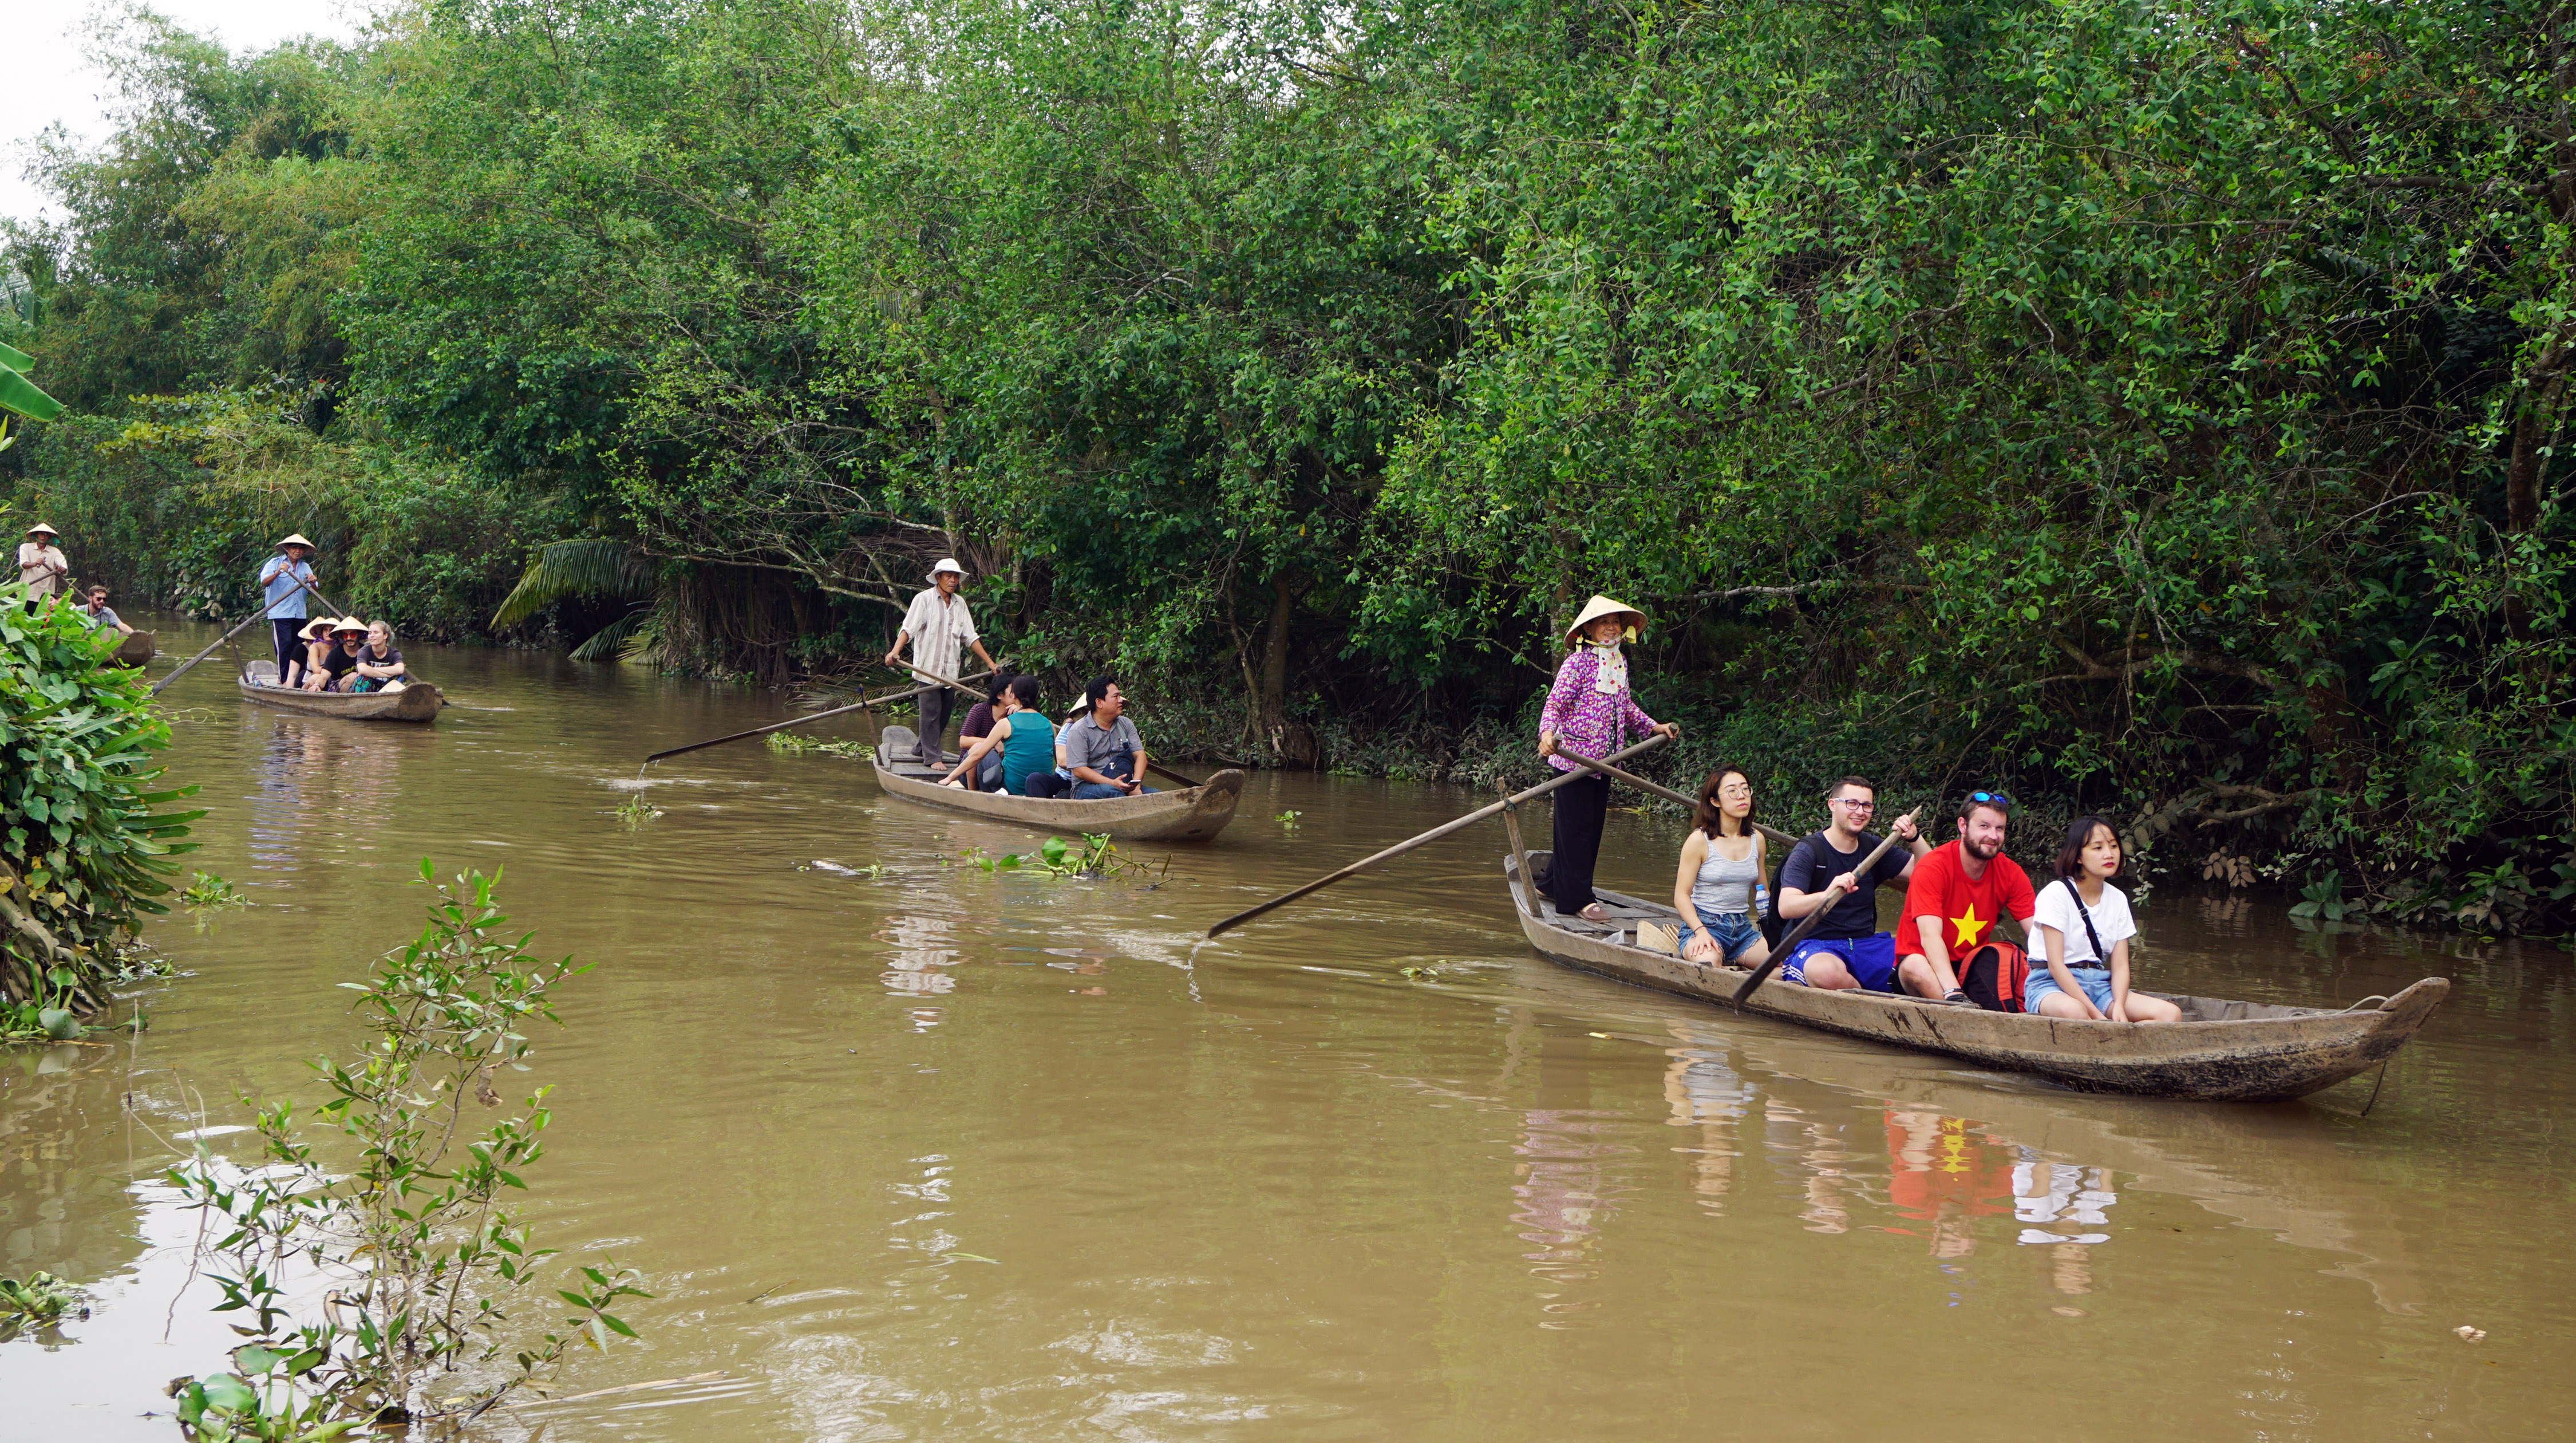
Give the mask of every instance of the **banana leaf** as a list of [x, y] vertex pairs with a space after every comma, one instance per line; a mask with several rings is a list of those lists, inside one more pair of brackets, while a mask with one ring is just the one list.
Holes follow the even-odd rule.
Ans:
[[[61, 415], [63, 406], [29, 381], [15, 369], [7, 366], [0, 366], [0, 409], [39, 421], [50, 421]], [[13, 359], [19, 353], [11, 352]]]

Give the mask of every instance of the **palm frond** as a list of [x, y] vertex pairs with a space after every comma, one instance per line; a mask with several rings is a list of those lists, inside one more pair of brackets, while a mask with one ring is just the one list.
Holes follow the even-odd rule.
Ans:
[[588, 662], [618, 660], [630, 640], [651, 621], [654, 612], [648, 607], [638, 606], [588, 638], [569, 653], [570, 659]]
[[514, 625], [556, 601], [575, 596], [592, 595], [630, 601], [648, 600], [656, 591], [654, 567], [620, 541], [601, 539], [558, 541], [542, 547], [510, 595], [501, 603], [492, 620], [495, 627]]

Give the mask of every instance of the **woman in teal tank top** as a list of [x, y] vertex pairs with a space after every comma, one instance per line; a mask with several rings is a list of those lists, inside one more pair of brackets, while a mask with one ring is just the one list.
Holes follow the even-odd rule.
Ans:
[[997, 746], [1001, 749], [1004, 791], [1019, 795], [1048, 794], [1031, 792], [1026, 779], [1041, 774], [1052, 781], [1055, 767], [1054, 726], [1038, 705], [1040, 688], [1035, 677], [1024, 675], [1015, 678], [993, 698], [1002, 712], [988, 735], [976, 739], [956, 767], [942, 781], [963, 788], [963, 777], [975, 774], [983, 757]]

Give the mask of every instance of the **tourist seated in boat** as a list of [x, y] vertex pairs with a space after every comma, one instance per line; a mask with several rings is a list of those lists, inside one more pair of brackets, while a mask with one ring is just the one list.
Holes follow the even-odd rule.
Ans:
[[1039, 704], [1040, 686], [1034, 675], [1013, 677], [993, 698], [998, 711], [990, 731], [972, 741], [960, 762], [943, 779], [943, 784], [964, 789], [966, 776], [984, 777], [991, 763], [993, 782], [977, 789], [1044, 798], [1061, 795], [1066, 787], [1055, 771], [1054, 727]]
[[2026, 936], [2035, 904], [2033, 888], [2024, 870], [2002, 851], [2010, 819], [2011, 799], [1999, 790], [1970, 792], [1961, 802], [1957, 837], [1931, 850], [1913, 869], [1897, 931], [1899, 980], [1910, 993], [1952, 1001], [1972, 1000], [2002, 1011], [2013, 988], [2008, 982], [1999, 989], [1982, 973], [1975, 998], [1963, 986], [1962, 971], [1983, 946], [1998, 948], [1994, 977], [2019, 974], [2020, 947], [1994, 934], [1998, 921], [2009, 915]]
[[337, 692], [345, 690], [344, 680], [355, 674], [358, 654], [368, 636], [365, 623], [356, 617], [345, 617], [329, 624], [327, 648], [308, 666], [304, 686], [305, 690]]
[[363, 644], [357, 650], [354, 671], [341, 679], [341, 690], [354, 693], [400, 690], [407, 682], [407, 671], [401, 653], [393, 644], [388, 622], [377, 620], [367, 623]]
[[93, 584], [85, 591], [80, 611], [85, 622], [94, 629], [113, 628], [122, 635], [131, 636], [135, 630], [123, 622], [116, 612], [106, 604], [110, 592], [106, 586]]
[[1148, 758], [1135, 724], [1123, 715], [1124, 696], [1114, 679], [1105, 675], [1093, 679], [1084, 691], [1087, 710], [1067, 727], [1057, 745], [1058, 760], [1072, 781], [1072, 797], [1078, 800], [1108, 799], [1152, 793], [1156, 790], [1142, 785]]
[[1740, 768], [1722, 767], [1708, 773], [1698, 796], [1694, 824], [1681, 849], [1673, 899], [1684, 929], [1683, 957], [1691, 962], [1756, 967], [1768, 958], [1768, 945], [1756, 921], [1756, 893], [1768, 871], [1765, 839], [1752, 827], [1753, 796], [1747, 776]]
[[[1012, 706], [1008, 691], [1009, 677], [997, 678], [992, 696], [978, 701], [969, 709], [959, 727], [959, 744], [961, 751], [970, 747], [973, 741], [990, 734], [997, 718]], [[1001, 752], [995, 750], [986, 752], [982, 769], [976, 773], [976, 789], [989, 792], [1001, 790], [999, 780]]]
[[2109, 883], [2122, 866], [2122, 848], [2111, 822], [2097, 816], [2083, 816], [2070, 826], [2055, 859], [2055, 878], [2038, 893], [2033, 921], [2036, 947], [2024, 994], [2024, 1011], [2055, 1018], [2162, 1024], [2181, 1020], [2180, 1008], [2171, 1002], [2131, 991], [2131, 942], [2138, 934], [2126, 896]]
[[[1640, 634], [1649, 620], [1643, 612], [1596, 593], [1568, 627], [1562, 639], [1571, 650], [1557, 672], [1541, 714], [1538, 753], [1557, 773], [1584, 771], [1568, 754], [1602, 759], [1651, 734], [1679, 735], [1677, 724], [1657, 723], [1637, 705], [1629, 689], [1629, 667], [1621, 642]], [[1592, 886], [1609, 798], [1609, 777], [1594, 773], [1557, 787], [1552, 797], [1552, 861], [1542, 884], [1561, 914], [1596, 922], [1609, 920]]]
[[331, 634], [336, 623], [333, 618], [321, 617], [303, 624], [296, 634], [297, 650], [287, 661], [279, 682], [283, 687], [320, 691], [319, 678], [327, 678], [322, 666], [337, 649]]
[[1876, 889], [1906, 881], [1919, 857], [1931, 849], [1909, 819], [1900, 818], [1895, 830], [1907, 849], [1892, 849], [1865, 878], [1854, 873], [1882, 839], [1864, 830], [1876, 807], [1874, 785], [1863, 777], [1847, 776], [1827, 790], [1828, 827], [1799, 841], [1783, 866], [1777, 912], [1794, 923], [1824, 907], [1837, 880], [1846, 886], [1825, 917], [1783, 962], [1779, 974], [1788, 981], [1830, 990], [1864, 989], [1891, 994], [1899, 990], [1895, 938], [1876, 927]]

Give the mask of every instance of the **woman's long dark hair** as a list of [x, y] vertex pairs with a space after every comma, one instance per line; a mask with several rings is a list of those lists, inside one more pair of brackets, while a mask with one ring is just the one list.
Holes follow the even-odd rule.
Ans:
[[[2070, 824], [2055, 858], [2054, 871], [2057, 879], [2080, 879], [2082, 872], [2082, 853], [2097, 828], [2109, 830], [2117, 845], [2118, 829], [2107, 819], [2096, 814], [2076, 817]], [[2122, 857], [2125, 863], [2125, 846]]]
[[[1716, 795], [1724, 779], [1729, 775], [1744, 776], [1749, 790], [1749, 775], [1740, 767], [1723, 765], [1708, 773], [1700, 790], [1695, 815], [1695, 825], [1711, 840], [1721, 835], [1724, 819]], [[1754, 836], [1753, 820], [1754, 812], [1749, 808], [1743, 821], [1744, 831], [1739, 835]]]

